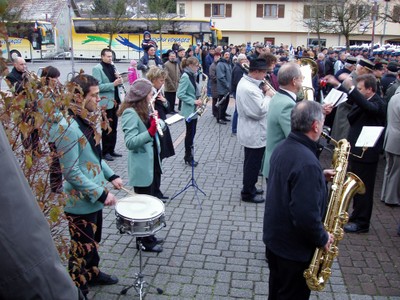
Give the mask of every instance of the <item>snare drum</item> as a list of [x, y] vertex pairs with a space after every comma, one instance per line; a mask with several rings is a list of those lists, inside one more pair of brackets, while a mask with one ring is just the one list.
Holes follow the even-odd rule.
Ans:
[[139, 195], [123, 198], [115, 205], [116, 217], [116, 224], [120, 233], [126, 233], [138, 237], [143, 237], [153, 235], [164, 227], [166, 226], [164, 214], [165, 208], [164, 203], [156, 197], [142, 194], [137, 194]]

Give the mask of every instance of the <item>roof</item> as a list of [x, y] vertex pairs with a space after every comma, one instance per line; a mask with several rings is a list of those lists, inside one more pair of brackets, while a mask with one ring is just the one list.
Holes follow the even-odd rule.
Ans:
[[71, 1], [71, 5], [74, 11], [75, 15], [79, 15], [76, 4], [74, 0], [14, 0], [12, 5], [23, 8], [21, 19], [30, 20], [35, 20], [48, 21], [54, 24], [56, 23], [63, 9], [68, 5], [69, 1]]

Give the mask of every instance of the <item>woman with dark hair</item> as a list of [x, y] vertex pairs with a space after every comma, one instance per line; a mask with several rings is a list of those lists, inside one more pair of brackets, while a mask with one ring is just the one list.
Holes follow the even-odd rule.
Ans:
[[196, 132], [197, 120], [197, 116], [194, 116], [189, 122], [187, 119], [194, 111], [195, 113], [196, 108], [202, 104], [200, 97], [200, 92], [196, 82], [197, 73], [199, 68], [199, 63], [198, 59], [194, 57], [184, 58], [182, 61], [182, 65], [183, 73], [180, 80], [177, 93], [177, 97], [182, 101], [182, 108], [181, 112], [185, 119], [186, 128], [185, 145], [185, 156], [184, 158], [185, 164], [196, 167], [199, 164], [194, 159], [192, 152], [194, 137]]
[[[54, 104], [59, 94], [59, 90], [61, 87], [61, 83], [59, 82], [60, 72], [58, 69], [52, 66], [48, 66], [42, 69], [41, 78], [41, 84], [47, 86], [47, 90], [48, 94], [43, 94], [39, 102], [39, 111], [43, 106], [45, 101], [49, 100], [53, 102], [54, 108], [53, 115], [49, 117], [48, 122], [51, 127], [56, 127], [59, 123], [63, 117], [61, 113], [58, 109]], [[51, 191], [55, 193], [61, 193], [63, 188], [62, 179], [63, 181], [61, 168], [58, 155], [56, 150], [55, 141], [49, 140], [49, 147], [52, 154], [51, 156], [52, 158], [50, 166], [50, 175], [49, 173], [50, 185]]]
[[[159, 137], [157, 131], [156, 119], [158, 114], [157, 111], [152, 112], [148, 107], [153, 96], [153, 87], [150, 81], [141, 77], [135, 81], [131, 86], [129, 91], [119, 109], [118, 114], [121, 119], [122, 129], [124, 133], [125, 144], [128, 150], [128, 171], [129, 185], [134, 187], [135, 194], [145, 194], [157, 197], [156, 192], [157, 184], [160, 180], [162, 171], [161, 169], [160, 148]], [[161, 252], [164, 250], [160, 244], [164, 241], [152, 235], [146, 237], [140, 238], [144, 247], [144, 251], [153, 252]]]

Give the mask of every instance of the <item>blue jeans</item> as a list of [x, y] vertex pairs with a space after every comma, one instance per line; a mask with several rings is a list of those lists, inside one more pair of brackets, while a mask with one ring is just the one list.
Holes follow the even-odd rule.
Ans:
[[232, 121], [232, 133], [236, 134], [237, 132], [238, 115], [236, 102], [236, 98], [235, 100], [235, 110], [233, 114]]

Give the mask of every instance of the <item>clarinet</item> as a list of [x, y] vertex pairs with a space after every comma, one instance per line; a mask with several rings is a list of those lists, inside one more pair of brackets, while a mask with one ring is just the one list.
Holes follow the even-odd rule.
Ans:
[[154, 103], [157, 97], [163, 88], [165, 86], [163, 85], [153, 96], [150, 101], [149, 106], [150, 114], [153, 114], [153, 116], [155, 119], [157, 127], [158, 134], [162, 137], [163, 137], [163, 131], [160, 122], [158, 118], [159, 117], [154, 114], [155, 110], [154, 107]]
[[[126, 95], [127, 93], [124, 85], [123, 83], [117, 86], [118, 90], [118, 92], [121, 102], [123, 102]], [[117, 69], [114, 63], [115, 62], [111, 62], [111, 64], [114, 70], [115, 75], [118, 79], [121, 78], [120, 74]]]

